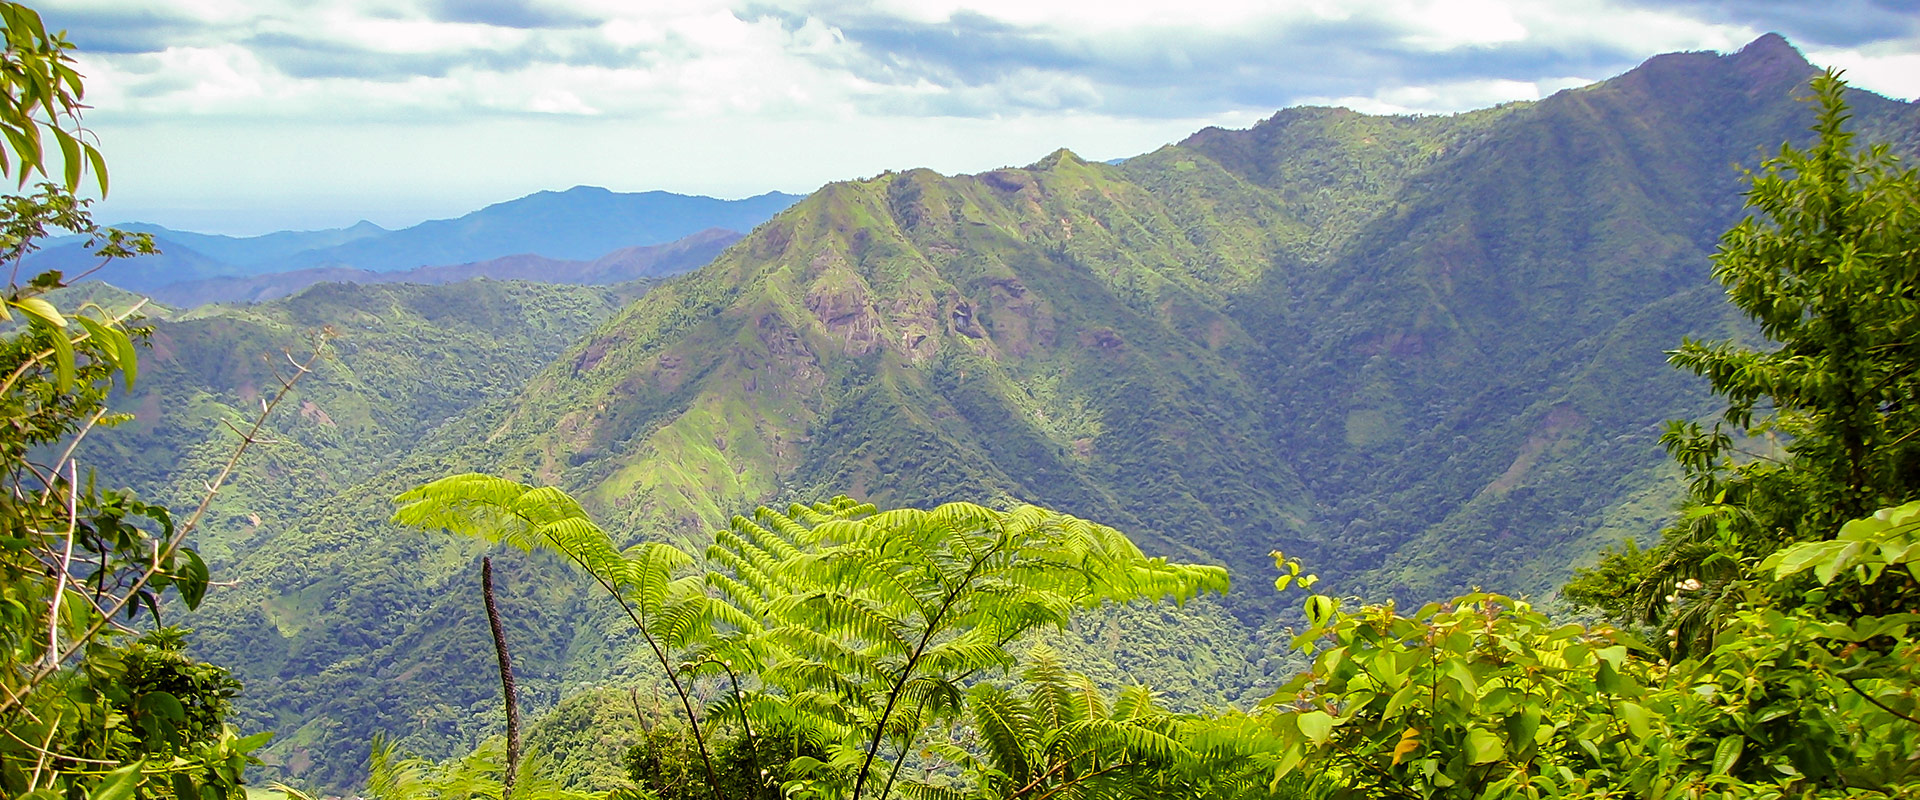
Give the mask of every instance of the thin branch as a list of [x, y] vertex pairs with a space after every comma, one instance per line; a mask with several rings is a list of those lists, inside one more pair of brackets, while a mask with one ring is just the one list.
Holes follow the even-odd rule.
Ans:
[[84, 271], [72, 276], [63, 276], [62, 283], [69, 286], [79, 282], [102, 269], [113, 261], [123, 257], [121, 255], [114, 257], [104, 257], [99, 263]]
[[125, 765], [120, 761], [95, 759], [63, 754], [51, 751], [35, 745], [28, 741], [21, 738], [10, 729], [0, 726], [0, 733], [4, 733], [15, 742], [30, 749], [56, 759], [81, 763], [88, 763], [118, 767]]
[[[651, 649], [682, 705], [709, 781], [710, 790], [716, 800], [724, 800], [697, 715], [692, 706], [690, 693], [679, 678], [678, 672], [668, 660], [665, 648], [656, 638], [638, 613], [614, 585], [590, 566], [585, 560], [552, 536], [547, 534], [546, 539], [559, 551], [581, 567], [615, 600]], [[523, 515], [515, 515], [533, 526], [534, 522]]]
[[[58, 725], [61, 719], [60, 715], [55, 715], [53, 723], [48, 726], [47, 735], [41, 746], [34, 749], [40, 753], [33, 774], [28, 783], [28, 788], [31, 792], [37, 785], [43, 769], [49, 765], [52, 752], [46, 749], [51, 746], [52, 741], [58, 729]], [[49, 776], [51, 786], [52, 776]]]
[[65, 546], [59, 567], [55, 590], [50, 603], [47, 660], [57, 659], [59, 651], [60, 612], [67, 582], [71, 575], [72, 556], [74, 535], [77, 527], [77, 465], [70, 464], [70, 473], [68, 489], [68, 524], [64, 538]]
[[872, 762], [876, 758], [886, 730], [886, 725], [904, 688], [911, 678], [913, 670], [937, 633], [946, 614], [965, 591], [989, 558], [996, 554], [1001, 544], [997, 541], [995, 545], [973, 559], [968, 570], [949, 591], [933, 617], [927, 620], [927, 630], [903, 666], [897, 682], [888, 693], [887, 703], [875, 725], [875, 731], [855, 782], [852, 800], [859, 800], [870, 771]]
[[755, 776], [755, 786], [764, 788], [769, 776], [760, 758], [759, 743], [751, 724], [737, 674], [728, 661], [717, 659], [709, 655], [696, 663], [711, 663], [721, 667], [727, 675], [732, 688], [734, 701], [738, 709], [743, 729], [748, 745], [749, 755]]
[[[311, 366], [323, 355], [326, 339], [321, 337], [297, 374], [282, 383], [282, 387], [264, 406], [262, 413], [256, 416], [251, 427], [212, 481], [207, 484], [207, 491], [196, 509], [164, 545], [156, 540], [152, 562], [110, 607], [107, 614], [93, 623], [60, 655], [34, 672], [24, 684], [29, 689], [49, 677], [67, 660], [87, 644], [139, 595], [140, 591], [159, 573], [162, 564], [179, 550], [204, 517], [221, 488], [236, 470], [244, 454], [258, 439], [271, 413], [291, 392], [300, 379], [311, 371]], [[21, 702], [26, 693], [24, 689], [19, 695], [0, 700], [0, 713], [5, 713]], [[145, 303], [144, 298], [135, 308]], [[0, 384], [0, 393], [6, 387]]]
[[[51, 466], [51, 471], [57, 475], [63, 464], [67, 464], [80, 443], [108, 412], [108, 408], [103, 404], [83, 425], [75, 435], [73, 439]], [[69, 490], [71, 494], [72, 487], [77, 486], [77, 478], [69, 478]]]
[[1891, 708], [1876, 698], [1860, 689], [1852, 678], [1840, 676], [1852, 691], [1887, 713], [1916, 725], [1920, 725], [1920, 720]]

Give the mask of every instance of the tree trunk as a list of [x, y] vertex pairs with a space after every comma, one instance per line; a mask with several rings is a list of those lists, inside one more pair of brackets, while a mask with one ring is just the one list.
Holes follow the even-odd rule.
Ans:
[[502, 800], [511, 800], [517, 773], [520, 750], [519, 714], [515, 684], [508, 650], [494, 595], [492, 570], [490, 557], [483, 557], [481, 573], [484, 603], [498, 662], [507, 720], [506, 724], [507, 750], [502, 795]]

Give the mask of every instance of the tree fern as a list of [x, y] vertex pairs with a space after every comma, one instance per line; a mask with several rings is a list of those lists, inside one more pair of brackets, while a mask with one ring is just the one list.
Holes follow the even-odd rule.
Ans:
[[442, 478], [399, 495], [393, 522], [427, 530], [444, 530], [530, 550], [543, 549], [558, 553], [582, 568], [620, 605], [646, 643], [680, 702], [716, 799], [722, 800], [684, 664], [673, 656], [705, 638], [711, 627], [712, 603], [704, 592], [705, 580], [696, 575], [677, 580], [674, 575], [695, 563], [692, 556], [666, 543], [648, 542], [621, 550], [573, 498], [553, 487], [532, 487], [503, 478], [471, 473]]
[[[498, 739], [486, 742], [465, 757], [438, 764], [414, 756], [402, 755], [389, 740], [376, 736], [372, 744], [366, 791], [367, 800], [498, 800], [504, 794], [502, 779], [506, 771], [504, 747]], [[537, 756], [529, 758], [525, 773], [512, 796], [529, 800], [602, 800], [599, 796], [565, 789], [548, 776]], [[285, 794], [292, 800], [313, 800], [311, 795], [277, 783], [272, 788]]]
[[[1152, 694], [1140, 686], [1124, 690], [1110, 705], [1087, 677], [1066, 672], [1052, 650], [1039, 646], [1030, 653], [1017, 692], [989, 683], [976, 684], [967, 694], [966, 709], [976, 741], [972, 747], [943, 742], [928, 751], [951, 760], [965, 772], [973, 785], [972, 796], [986, 800], [1110, 797], [1160, 795], [1168, 783], [1160, 775], [1198, 771], [1205, 758], [1182, 742], [1188, 722], [1153, 703]], [[954, 791], [911, 781], [904, 793], [910, 798], [950, 794]]]
[[[684, 574], [694, 559], [667, 544], [648, 543], [621, 551], [576, 502], [559, 491], [482, 475], [456, 475], [397, 497], [396, 522], [426, 529], [443, 529], [530, 549], [551, 549], [580, 566], [620, 604], [651, 649], [679, 697], [715, 787], [688, 682], [700, 675], [725, 675], [734, 692], [708, 710], [737, 718], [751, 743], [754, 727], [790, 730], [826, 758], [806, 758], [798, 791], [811, 788], [831, 797], [887, 796], [912, 745], [930, 725], [954, 718], [974, 702], [962, 688], [981, 672], [1005, 672], [1015, 665], [1008, 643], [1041, 626], [1064, 627], [1075, 608], [1140, 599], [1186, 599], [1202, 592], [1227, 590], [1225, 570], [1148, 558], [1123, 534], [1111, 528], [1030, 505], [1002, 511], [966, 503], [885, 511], [844, 498], [780, 512], [764, 508], [714, 533], [705, 574]], [[1163, 757], [1178, 751], [1178, 742], [1130, 717], [1118, 727], [1068, 712], [1081, 707], [1061, 681], [1049, 677], [1049, 725], [1027, 724], [1018, 737], [1027, 742], [1044, 729], [1062, 743], [1114, 739], [1123, 751]]]
[[[882, 511], [840, 497], [831, 502], [737, 517], [713, 538], [708, 583], [732, 610], [712, 648], [717, 657], [735, 661], [758, 660], [763, 696], [754, 707], [803, 724], [821, 723], [820, 738], [859, 758], [849, 771], [825, 776], [813, 786], [833, 797], [889, 793], [902, 763], [925, 728], [962, 711], [963, 684], [977, 673], [1008, 670], [1016, 663], [1007, 645], [1036, 627], [1064, 627], [1075, 607], [1142, 599], [1185, 599], [1203, 591], [1225, 591], [1227, 574], [1218, 567], [1173, 564], [1144, 556], [1128, 538], [1114, 529], [1029, 505], [1003, 512], [968, 503]], [[832, 714], [818, 716], [795, 702], [826, 694], [840, 700]]]

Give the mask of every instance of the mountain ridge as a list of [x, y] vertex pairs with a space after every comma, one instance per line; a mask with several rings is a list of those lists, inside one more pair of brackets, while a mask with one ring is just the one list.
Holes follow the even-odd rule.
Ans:
[[[428, 221], [391, 231], [365, 221], [346, 228], [315, 231], [281, 231], [253, 237], [233, 237], [177, 231], [143, 223], [130, 224], [130, 229], [152, 233], [162, 252], [157, 256], [110, 263], [91, 277], [129, 290], [146, 291], [177, 283], [226, 277], [253, 276], [327, 267], [386, 272], [445, 265], [461, 265], [526, 253], [562, 261], [591, 261], [621, 248], [666, 244], [713, 228], [748, 231], [799, 198], [773, 191], [735, 201], [659, 191], [620, 193], [597, 187], [578, 186], [563, 192], [539, 192], [488, 206], [455, 218]], [[27, 257], [23, 265], [36, 270], [57, 269], [74, 276], [100, 265], [80, 237], [63, 237]]]
[[649, 278], [665, 278], [701, 267], [726, 247], [742, 237], [738, 232], [711, 228], [665, 244], [621, 248], [589, 261], [552, 259], [533, 254], [518, 254], [472, 263], [380, 272], [342, 267], [318, 267], [259, 275], [206, 278], [170, 284], [148, 291], [157, 301], [185, 309], [210, 303], [258, 302], [284, 297], [321, 282], [443, 284], [479, 278], [498, 280], [520, 280], [579, 285], [607, 285]]

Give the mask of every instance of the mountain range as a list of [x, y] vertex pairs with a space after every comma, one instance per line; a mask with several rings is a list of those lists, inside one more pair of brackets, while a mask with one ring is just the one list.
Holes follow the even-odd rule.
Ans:
[[[800, 198], [775, 191], [735, 201], [662, 192], [621, 193], [581, 185], [565, 191], [545, 191], [489, 206], [454, 219], [432, 220], [392, 231], [364, 221], [346, 228], [316, 231], [282, 231], [249, 238], [202, 234], [139, 223], [118, 225], [122, 229], [153, 234], [161, 255], [109, 264], [92, 277], [129, 290], [152, 291], [179, 284], [197, 284], [168, 292], [175, 297], [188, 297], [215, 278], [253, 277], [319, 269], [337, 270], [324, 280], [353, 280], [363, 272], [379, 273], [459, 265], [472, 272], [474, 264], [514, 256], [534, 256], [557, 261], [586, 262], [632, 260], [629, 248], [662, 245], [697, 236], [682, 248], [699, 247], [714, 240], [708, 230], [747, 232]], [[75, 275], [98, 265], [80, 237], [67, 237], [30, 256], [24, 265], [37, 270], [56, 269]], [[242, 284], [226, 291], [237, 296], [256, 295]], [[584, 268], [562, 266], [562, 275]], [[457, 269], [437, 274], [463, 274]]]
[[[409, 534], [384, 523], [394, 493], [452, 471], [479, 469], [562, 486], [625, 538], [688, 540], [757, 504], [848, 494], [885, 505], [1025, 499], [1121, 527], [1153, 554], [1229, 565], [1236, 592], [1172, 612], [1110, 609], [1073, 631], [1091, 673], [1146, 676], [1179, 704], [1233, 701], [1285, 670], [1287, 604], [1270, 589], [1271, 550], [1301, 556], [1339, 593], [1414, 603], [1474, 584], [1543, 598], [1600, 546], [1656, 533], [1679, 492], [1657, 442], [1661, 421], [1711, 412], [1702, 383], [1667, 367], [1662, 354], [1686, 336], [1751, 336], [1708, 273], [1716, 239], [1741, 216], [1741, 172], [1787, 141], [1805, 141], [1812, 115], [1797, 101], [1814, 69], [1786, 40], [1769, 34], [1736, 53], [1664, 54], [1619, 77], [1539, 100], [1449, 116], [1375, 116], [1328, 108], [1289, 108], [1247, 130], [1211, 129], [1119, 164], [1090, 163], [1062, 150], [1028, 166], [951, 177], [920, 169], [829, 185], [778, 213], [694, 273], [624, 287], [547, 287], [489, 281], [431, 287], [322, 285], [261, 306], [205, 308], [155, 323], [155, 376], [129, 402], [141, 415], [114, 449], [88, 453], [103, 468], [141, 459], [142, 488], [181, 504], [224, 444], [210, 433], [271, 385], [261, 364], [184, 354], [292, 348], [302, 327], [335, 326], [335, 360], [274, 427], [283, 444], [249, 464], [202, 537], [217, 572], [248, 575], [189, 616], [201, 657], [236, 667], [243, 723], [282, 732], [265, 753], [281, 772], [321, 785], [351, 786], [376, 731], [423, 755], [454, 755], [495, 729], [489, 646], [475, 590], [479, 544]], [[548, 707], [583, 687], [645, 679], [627, 640], [558, 563], [502, 555], [503, 602], [529, 704]], [[1920, 106], [1854, 92], [1854, 120], [1865, 139], [1920, 153]], [[140, 406], [187, 392], [189, 414]]]
[[182, 308], [211, 303], [250, 303], [285, 297], [314, 284], [329, 282], [362, 284], [377, 283], [440, 284], [483, 278], [583, 285], [605, 285], [677, 275], [701, 267], [743, 235], [729, 230], [710, 228], [668, 243], [621, 248], [592, 260], [562, 260], [531, 254], [518, 254], [463, 264], [432, 266], [381, 272], [345, 267], [318, 267], [255, 275], [206, 278], [169, 284], [146, 291], [148, 295], [163, 303]]

